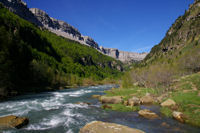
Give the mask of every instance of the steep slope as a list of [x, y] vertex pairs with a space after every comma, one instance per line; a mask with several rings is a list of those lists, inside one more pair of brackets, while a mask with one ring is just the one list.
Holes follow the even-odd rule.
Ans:
[[196, 0], [189, 8], [184, 14], [184, 15], [179, 17], [167, 32], [165, 37], [163, 39], [159, 44], [154, 46], [150, 52], [142, 62], [138, 64], [133, 65], [131, 71], [127, 73], [124, 77], [123, 83], [122, 83], [124, 87], [129, 87], [134, 85], [132, 84], [138, 84], [141, 86], [156, 88], [164, 88], [169, 89], [172, 82], [177, 77], [198, 72], [200, 71], [200, 0]]
[[49, 17], [49, 15], [45, 12], [37, 8], [30, 8], [30, 10], [43, 25], [44, 27], [48, 29], [52, 32], [56, 34], [72, 40], [78, 41], [79, 43], [90, 46], [98, 50], [99, 50], [99, 47], [97, 43], [91, 38], [90, 37], [81, 35], [81, 34], [77, 29], [63, 21], [59, 20]]
[[195, 55], [199, 55], [200, 47], [199, 49], [200, 39], [200, 1], [196, 0], [185, 13], [184, 15], [179, 17], [168, 31], [166, 35], [162, 41], [157, 45], [153, 47], [151, 51], [145, 59], [146, 64], [164, 60], [169, 60], [167, 61], [174, 60], [180, 60], [185, 57], [189, 55], [193, 55], [195, 59]]
[[[55, 88], [62, 86], [80, 85], [84, 84], [85, 80], [95, 81], [102, 80], [106, 78], [112, 78], [117, 77], [122, 69], [121, 62], [114, 59], [110, 57], [106, 56], [94, 49], [76, 42], [56, 35], [52, 33], [47, 30], [42, 30], [38, 28], [29, 22], [17, 16], [10, 12], [0, 4], [0, 43], [1, 41], [0, 50], [0, 97], [3, 96], [13, 95], [24, 92], [32, 91], [41, 91], [48, 90], [47, 86]], [[45, 87], [42, 90], [41, 87]]]
[[[100, 50], [100, 48], [97, 42], [96, 42], [90, 37], [82, 35], [77, 29], [67, 23], [63, 21], [52, 18], [45, 12], [37, 8], [32, 8], [28, 9], [27, 5], [21, 0], [0, 0], [8, 9], [21, 17], [31, 22], [40, 27], [45, 28], [54, 33], [60, 36], [76, 41], [82, 44], [90, 46], [103, 53], [104, 54], [112, 57], [126, 63], [127, 62], [129, 62], [140, 61], [144, 59], [144, 57], [148, 54], [144, 53], [136, 53], [120, 51], [117, 48], [114, 52], [113, 50], [109, 48], [103, 48], [102, 46]], [[119, 57], [117, 56], [113, 56], [113, 54], [117, 55], [118, 53], [119, 51]]]

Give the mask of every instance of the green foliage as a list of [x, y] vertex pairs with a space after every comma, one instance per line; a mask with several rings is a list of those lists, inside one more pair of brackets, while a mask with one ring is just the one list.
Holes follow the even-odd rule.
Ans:
[[123, 98], [123, 100], [128, 100], [130, 98], [134, 95], [138, 97], [141, 97], [146, 95], [146, 93], [155, 94], [159, 93], [154, 89], [146, 88], [138, 87], [134, 87], [132, 88], [121, 88], [115, 89], [111, 91], [105, 91], [107, 97], [108, 96], [122, 96]]
[[38, 87], [42, 87], [51, 86], [55, 88], [61, 86], [82, 85], [85, 78], [86, 79], [91, 79], [95, 82], [105, 79], [118, 78], [122, 73], [116, 69], [123, 64], [119, 61], [115, 60], [112, 58], [104, 55], [91, 47], [85, 46], [76, 42], [56, 35], [46, 30], [41, 30], [29, 22], [24, 20], [10, 12], [2, 6], [0, 6], [0, 43], [1, 41], [0, 50], [0, 90], [5, 90], [9, 93], [13, 90], [17, 90], [17, 92], [24, 92], [29, 91], [28, 88], [33, 86]]
[[[200, 97], [198, 96], [199, 90], [198, 86], [200, 85], [200, 74], [199, 73], [195, 74], [194, 74], [182, 77], [170, 87], [177, 88], [171, 92], [170, 98], [174, 100], [177, 103], [178, 107], [177, 111], [183, 112], [183, 113], [186, 117], [186, 123], [191, 124], [196, 126], [200, 126]], [[161, 112], [167, 116], [171, 117], [172, 111], [170, 108], [166, 107], [162, 107], [161, 110]]]
[[132, 106], [134, 107], [129, 106], [125, 106], [121, 104], [107, 104], [113, 108], [109, 109], [108, 108], [105, 110], [110, 110], [122, 112], [126, 112], [139, 111], [140, 109], [140, 107], [138, 106]]
[[166, 107], [161, 107], [160, 110], [161, 113], [168, 117], [172, 117], [172, 110], [170, 108]]

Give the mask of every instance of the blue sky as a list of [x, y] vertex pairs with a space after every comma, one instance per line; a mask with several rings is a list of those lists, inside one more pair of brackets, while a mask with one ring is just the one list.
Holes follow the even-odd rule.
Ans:
[[83, 35], [87, 35], [91, 37], [101, 46], [112, 48], [117, 48], [124, 51], [137, 52], [149, 52], [153, 46], [157, 44], [162, 40], [170, 26], [172, 25], [178, 16], [183, 15], [186, 9], [188, 9], [189, 4], [193, 3], [194, 0], [24, 0], [28, 5], [28, 7], [40, 8], [46, 12], [52, 17], [65, 21], [78, 29]]

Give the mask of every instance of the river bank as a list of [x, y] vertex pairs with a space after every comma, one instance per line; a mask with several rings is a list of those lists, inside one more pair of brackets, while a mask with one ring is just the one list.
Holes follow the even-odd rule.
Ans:
[[119, 100], [121, 96], [121, 100], [119, 103], [111, 104], [109, 102], [105, 105], [101, 107], [105, 108], [105, 106], [107, 110], [113, 110], [129, 112], [132, 111], [139, 111], [141, 107], [139, 106], [144, 105], [155, 105], [159, 106], [159, 109], [162, 115], [164, 115], [170, 118], [174, 118], [180, 122], [188, 124], [195, 126], [200, 127], [200, 93], [200, 73], [190, 75], [179, 78], [181, 79], [174, 80], [174, 81], [169, 88], [172, 88], [167, 91], [163, 91], [167, 89], [160, 89], [146, 88], [137, 86], [130, 88], [114, 88], [111, 90], [105, 91], [107, 97], [119, 98]]
[[[89, 123], [93, 121], [100, 121], [119, 124], [133, 128], [139, 129], [145, 132], [152, 133], [169, 133], [183, 133], [188, 132], [199, 133], [200, 129], [187, 125], [178, 122], [172, 119], [165, 117], [160, 118], [162, 119], [153, 119], [151, 120], [142, 118], [135, 112], [130, 112], [108, 111], [101, 109], [101, 103], [97, 99], [91, 98], [93, 94], [94, 95], [105, 95], [104, 91], [109, 90], [115, 86], [109, 85], [99, 86], [86, 87], [74, 89], [70, 89], [58, 90], [54, 92], [45, 92], [37, 94], [33, 94], [18, 96], [7, 101], [0, 103], [0, 116], [15, 115], [29, 118], [29, 124], [23, 128], [18, 130], [12, 129], [1, 131], [4, 133], [25, 133], [29, 132], [36, 133], [40, 132], [45, 133], [58, 133], [56, 132], [65, 133], [78, 133], [82, 127]], [[170, 127], [163, 126], [160, 124], [165, 123], [169, 123]], [[154, 106], [150, 109], [157, 110], [157, 106]], [[87, 103], [91, 104], [78, 104], [78, 102]]]

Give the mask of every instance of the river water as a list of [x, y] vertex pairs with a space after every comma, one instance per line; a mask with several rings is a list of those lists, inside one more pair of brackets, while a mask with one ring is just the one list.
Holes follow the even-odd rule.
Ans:
[[[102, 95], [104, 90], [107, 90], [113, 87], [112, 85], [106, 85], [104, 86], [100, 86], [88, 87], [76, 89], [69, 89], [53, 92], [48, 92], [37, 94], [31, 94], [17, 97], [5, 102], [0, 103], [0, 116], [12, 115], [23, 116], [28, 117], [30, 120], [29, 125], [23, 128], [18, 130], [14, 129], [5, 130], [0, 132], [7, 133], [78, 133], [81, 127], [88, 123], [92, 121], [97, 120], [116, 123], [128, 126], [133, 128], [137, 128], [142, 130], [148, 133], [200, 133], [200, 128], [193, 127], [188, 125], [182, 124], [172, 119], [163, 117], [163, 115], [161, 119], [149, 120], [138, 116], [137, 112], [131, 112], [127, 113], [123, 112], [107, 111], [100, 109], [101, 104], [96, 99], [92, 99], [91, 96], [95, 94], [99, 94]], [[144, 106], [141, 108], [149, 108], [159, 114], [159, 107], [155, 106]], [[77, 104], [77, 102], [86, 102], [91, 103], [90, 105], [82, 104]], [[171, 126], [160, 126], [164, 122], [168, 123]]]

